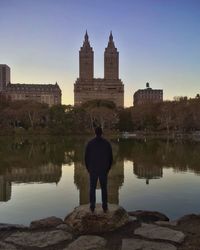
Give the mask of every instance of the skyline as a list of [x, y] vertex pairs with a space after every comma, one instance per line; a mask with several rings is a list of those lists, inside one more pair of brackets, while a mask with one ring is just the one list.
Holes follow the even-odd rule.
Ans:
[[103, 77], [103, 54], [108, 42], [109, 33], [112, 29], [115, 44], [119, 52], [119, 75], [125, 86], [125, 106], [132, 106], [134, 92], [145, 87], [147, 81], [152, 88], [163, 89], [164, 93], [164, 100], [168, 99], [172, 100], [174, 96], [184, 96], [195, 97], [199, 92], [200, 50], [199, 46], [200, 42], [200, 2], [196, 0], [190, 1], [170, 0], [166, 3], [157, 0], [117, 1], [89, 1], [85, 2], [80, 0], [74, 1], [54, 0], [43, 0], [42, 3], [38, 0], [19, 1], [13, 0], [4, 1], [0, 0], [0, 18], [1, 28], [0, 45], [1, 64], [7, 64], [11, 69], [11, 83], [58, 83], [62, 90], [62, 104], [73, 104], [74, 95], [73, 90], [73, 85], [79, 74], [79, 50], [83, 43], [84, 35], [87, 28], [91, 46], [94, 51], [94, 77]]

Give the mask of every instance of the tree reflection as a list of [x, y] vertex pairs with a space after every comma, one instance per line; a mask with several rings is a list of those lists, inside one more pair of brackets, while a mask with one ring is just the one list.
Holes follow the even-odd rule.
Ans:
[[[65, 138], [61, 137], [17, 138], [14, 139], [1, 137], [0, 142], [0, 201], [8, 201], [11, 197], [12, 183], [59, 183], [62, 176], [62, 168], [66, 165], [74, 167], [74, 183], [79, 191], [79, 203], [84, 204], [89, 202], [89, 179], [87, 171], [84, 165], [84, 149], [89, 137], [74, 137]], [[131, 161], [133, 164], [133, 174], [142, 179], [145, 179], [147, 184], [153, 179], [162, 178], [163, 174], [163, 168], [173, 168], [175, 172], [185, 171], [189, 171], [199, 175], [200, 173], [200, 143], [194, 142], [178, 142], [172, 141], [150, 140], [145, 141], [139, 140], [121, 139], [119, 140], [112, 140], [112, 145], [114, 158], [114, 162], [108, 178], [108, 199], [110, 203], [119, 203], [119, 190], [124, 181], [124, 161]]]

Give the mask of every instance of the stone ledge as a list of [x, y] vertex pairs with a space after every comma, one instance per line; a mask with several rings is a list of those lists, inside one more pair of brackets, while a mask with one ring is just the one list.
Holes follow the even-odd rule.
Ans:
[[177, 243], [182, 243], [185, 237], [185, 236], [182, 232], [170, 229], [170, 228], [158, 226], [153, 224], [150, 224], [142, 223], [141, 227], [137, 228], [134, 233], [136, 235], [142, 236], [142, 237], [150, 239], [164, 240], [171, 241]]
[[64, 241], [71, 240], [73, 239], [72, 234], [59, 230], [53, 230], [55, 231], [41, 232], [19, 232], [11, 234], [10, 236], [5, 239], [5, 242], [11, 243], [22, 246], [27, 247], [45, 247], [60, 243], [60, 242]]
[[30, 227], [31, 229], [50, 228], [55, 227], [61, 224], [63, 224], [63, 220], [57, 217], [53, 216], [52, 217], [48, 217], [43, 219], [33, 221], [30, 223]]
[[176, 250], [177, 248], [171, 244], [168, 243], [156, 242], [149, 241], [137, 239], [123, 239], [122, 242], [122, 246], [121, 250]]

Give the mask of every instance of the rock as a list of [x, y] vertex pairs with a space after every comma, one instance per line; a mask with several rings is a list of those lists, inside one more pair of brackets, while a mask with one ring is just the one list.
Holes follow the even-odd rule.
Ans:
[[200, 215], [193, 214], [190, 214], [186, 215], [178, 219], [178, 225], [183, 224], [193, 223], [191, 222], [194, 221], [196, 222], [199, 221], [200, 223]]
[[[200, 229], [200, 215], [193, 214], [189, 214], [184, 216], [179, 219], [178, 220], [178, 225], [181, 230], [187, 234], [192, 235], [199, 235]], [[200, 242], [199, 240], [199, 244], [200, 246]]]
[[57, 226], [56, 229], [63, 230], [65, 231], [72, 232], [72, 228], [68, 227], [70, 226], [66, 224], [61, 224]]
[[5, 243], [0, 241], [0, 250], [16, 250], [18, 249], [14, 246], [10, 244]]
[[178, 222], [176, 220], [174, 221], [156, 221], [155, 224], [162, 226], [177, 226]]
[[73, 242], [66, 248], [63, 250], [103, 250], [105, 249], [106, 241], [104, 238], [97, 236], [87, 235], [83, 235], [85, 236], [80, 236], [78, 239]]
[[127, 212], [121, 207], [117, 205], [113, 204], [108, 204], [108, 212], [104, 213], [100, 204], [97, 204], [94, 213], [91, 212], [89, 208], [89, 207], [88, 203], [87, 205], [82, 205], [74, 209], [75, 210], [64, 219], [65, 223], [71, 227], [75, 232], [80, 233], [86, 234], [95, 233], [99, 233], [103, 232], [112, 231], [124, 225], [130, 221]]
[[165, 215], [159, 212], [155, 211], [147, 211], [141, 210], [137, 210], [135, 211], [129, 212], [127, 213], [131, 216], [133, 216], [137, 217], [137, 219], [143, 222], [147, 222], [162, 221], [169, 221], [169, 218]]
[[51, 217], [50, 217], [39, 220], [32, 221], [30, 224], [30, 228], [32, 229], [47, 228], [55, 227], [61, 224], [63, 224], [63, 220], [59, 218], [53, 216]]
[[143, 240], [137, 239], [123, 239], [122, 242], [122, 246], [121, 250], [176, 250], [177, 248], [171, 244], [167, 243], [157, 242]]
[[8, 230], [15, 229], [23, 229], [28, 228], [26, 226], [17, 224], [10, 224], [0, 223], [0, 231]]
[[129, 216], [129, 221], [132, 222], [137, 221], [137, 217], [133, 216]]
[[155, 239], [173, 241], [171, 242], [180, 243], [184, 241], [185, 236], [182, 232], [170, 229], [171, 228], [162, 227], [152, 224], [148, 224], [142, 223], [141, 227], [137, 228], [134, 233], [136, 234], [134, 235], [139, 235], [146, 238], [151, 239]]
[[70, 233], [62, 231], [63, 230], [53, 230], [55, 231], [41, 232], [19, 232], [11, 234], [10, 236], [5, 239], [5, 242], [13, 243], [21, 246], [36, 247], [45, 247], [59, 243], [63, 241], [72, 240], [73, 237], [72, 236]]

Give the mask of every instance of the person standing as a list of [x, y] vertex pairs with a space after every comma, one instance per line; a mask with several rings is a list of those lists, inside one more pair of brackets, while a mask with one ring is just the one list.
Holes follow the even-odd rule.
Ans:
[[102, 136], [102, 132], [103, 132], [101, 127], [96, 127], [95, 130], [96, 137], [89, 141], [86, 147], [85, 152], [85, 164], [90, 176], [90, 194], [89, 192], [90, 199], [90, 208], [93, 213], [95, 209], [96, 199], [96, 189], [98, 178], [100, 183], [102, 196], [102, 207], [104, 212], [108, 211], [107, 196], [107, 176], [112, 164], [113, 160], [112, 148], [110, 143], [104, 138]]

